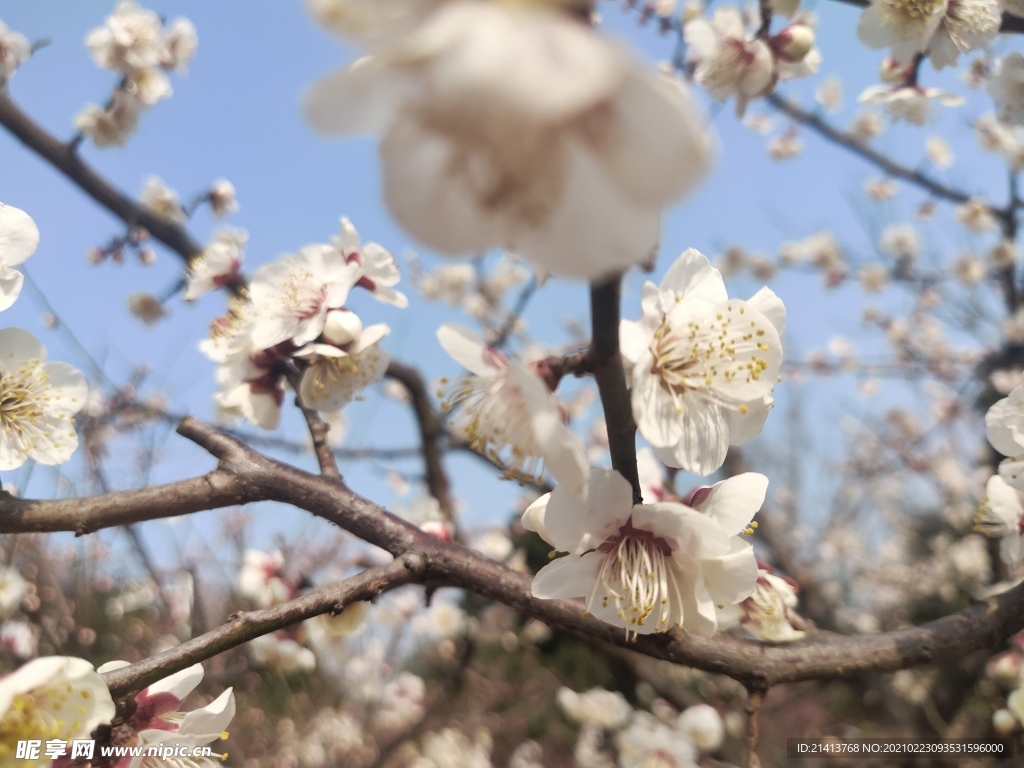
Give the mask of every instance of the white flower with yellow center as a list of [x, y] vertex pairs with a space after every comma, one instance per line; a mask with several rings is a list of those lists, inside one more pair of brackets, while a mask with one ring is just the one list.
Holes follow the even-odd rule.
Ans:
[[860, 14], [857, 31], [859, 39], [867, 46], [874, 49], [890, 48], [893, 59], [908, 65], [916, 54], [925, 50], [942, 22], [947, 10], [948, 0], [876, 0]]
[[527, 365], [487, 345], [469, 329], [453, 324], [444, 324], [436, 333], [442, 348], [472, 374], [445, 383], [443, 410], [455, 410], [452, 425], [457, 432], [464, 434], [473, 450], [506, 464], [510, 478], [525, 482], [541, 480], [545, 468], [564, 491], [581, 498], [586, 488], [588, 463], [583, 442], [565, 426], [561, 412], [544, 380]]
[[[182, 702], [202, 681], [204, 671], [201, 664], [195, 664], [147, 687], [133, 698], [135, 706], [125, 725], [131, 730], [131, 737], [123, 746], [155, 747], [159, 745], [178, 745], [192, 749], [209, 745], [216, 740], [228, 738], [227, 728], [235, 713], [235, 702], [232, 689], [228, 688], [209, 705], [187, 712], [181, 711]], [[214, 759], [182, 756], [148, 756], [144, 754], [132, 756], [121, 768], [205, 768], [219, 765], [223, 756], [214, 754]], [[98, 671], [104, 674], [130, 665], [124, 661], [112, 661], [100, 667]]]
[[987, 439], [995, 450], [1007, 457], [999, 466], [999, 474], [1005, 482], [1015, 489], [1024, 491], [1024, 382], [1012, 390], [1009, 395], [993, 404], [988, 411], [985, 418]]
[[928, 55], [935, 69], [956, 65], [960, 54], [987, 48], [998, 36], [1002, 18], [1002, 8], [999, 0], [948, 0], [946, 12], [928, 48]]
[[329, 311], [343, 307], [350, 291], [360, 277], [360, 264], [347, 262], [336, 249], [328, 245], [317, 244], [304, 247], [296, 256], [262, 266], [254, 275], [250, 286], [255, 322], [252, 333], [254, 347], [258, 350], [268, 349], [286, 341], [297, 347], [310, 343], [321, 335]]
[[803, 623], [796, 611], [799, 602], [796, 585], [786, 578], [775, 575], [767, 565], [759, 564], [757, 584], [751, 596], [738, 605], [728, 606], [719, 612], [719, 621], [723, 628], [738, 627], [752, 637], [768, 642], [785, 643], [802, 639], [806, 633], [793, 625]]
[[706, 475], [722, 466], [730, 444], [740, 444], [759, 434], [773, 404], [771, 394], [783, 360], [780, 336], [785, 326], [785, 306], [771, 290], [764, 288], [747, 302], [728, 298], [722, 277], [703, 254], [689, 248], [668, 271], [659, 286], [647, 281], [643, 290], [643, 313], [639, 321], [623, 321], [620, 330], [622, 354], [631, 367], [632, 409], [638, 429], [651, 444], [657, 457], [666, 464]]
[[332, 310], [327, 316], [323, 333], [324, 341], [307, 345], [294, 353], [296, 358], [309, 360], [309, 366], [303, 371], [299, 392], [303, 405], [316, 410], [336, 411], [358, 397], [361, 392], [382, 379], [390, 362], [390, 356], [379, 344], [391, 332], [387, 324], [376, 324], [363, 328], [357, 314], [347, 310]]
[[24, 279], [23, 275], [12, 267], [21, 264], [35, 252], [39, 242], [39, 231], [31, 217], [20, 209], [0, 203], [0, 311], [7, 309], [14, 303], [20, 294]]
[[46, 350], [40, 341], [27, 331], [17, 328], [0, 329], [0, 470], [16, 469], [30, 459], [45, 465], [55, 465], [67, 461], [79, 445], [73, 418], [85, 405], [88, 392], [84, 376], [69, 364], [58, 362], [46, 363]]
[[33, 768], [51, 765], [51, 760], [43, 755], [37, 760], [16, 760], [18, 742], [26, 740], [64, 740], [87, 739], [98, 725], [110, 723], [115, 713], [115, 706], [105, 684], [89, 662], [79, 658], [54, 656], [35, 659], [0, 680], [0, 765]]
[[574, 277], [597, 277], [647, 260], [658, 241], [660, 209], [693, 188], [710, 164], [710, 143], [702, 123], [682, 86], [646, 69], [588, 25], [540, 3], [484, 3], [458, 0], [441, 4], [413, 30], [316, 85], [307, 99], [306, 113], [316, 129], [328, 135], [380, 133], [384, 196], [396, 220], [422, 243], [446, 255], [460, 256], [502, 247], [517, 251], [547, 272]]
[[559, 488], [535, 501], [522, 517], [523, 527], [536, 532], [556, 550], [570, 553], [546, 565], [534, 578], [532, 592], [537, 598], [585, 598], [587, 612], [612, 625], [624, 627], [629, 635], [665, 632], [678, 626], [710, 637], [717, 629], [716, 607], [741, 602], [753, 592], [757, 578], [757, 565], [751, 545], [740, 534], [752, 533], [752, 518], [762, 505], [767, 487], [767, 477], [747, 472], [691, 494], [690, 506], [673, 502], [633, 505], [631, 485], [616, 471], [593, 468], [586, 500], [582, 502]]

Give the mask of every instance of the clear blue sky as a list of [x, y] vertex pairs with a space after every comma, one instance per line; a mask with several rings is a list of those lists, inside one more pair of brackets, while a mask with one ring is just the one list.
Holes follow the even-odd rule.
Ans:
[[[352, 56], [311, 22], [299, 1], [254, 4], [240, 0], [168, 0], [146, 5], [169, 17], [188, 16], [198, 28], [199, 49], [186, 77], [173, 76], [174, 96], [148, 112], [137, 135], [125, 149], [82, 148], [84, 157], [121, 188], [137, 195], [147, 175], [157, 174], [187, 198], [222, 176], [236, 184], [241, 210], [229, 223], [249, 230], [248, 270], [336, 233], [339, 215], [350, 216], [365, 240], [377, 240], [398, 255], [418, 248], [391, 220], [381, 202], [374, 142], [364, 140], [322, 141], [302, 122], [299, 97], [313, 81]], [[122, 231], [120, 224], [4, 133], [0, 131], [0, 200], [29, 211], [42, 231], [42, 244], [26, 268], [65, 322], [115, 381], [123, 381], [133, 364], [146, 363], [152, 370], [151, 388], [165, 391], [174, 409], [210, 417], [213, 368], [195, 349], [210, 320], [224, 308], [221, 298], [210, 295], [193, 307], [174, 301], [171, 320], [149, 329], [127, 312], [127, 296], [136, 291], [162, 292], [181, 276], [177, 256], [161, 249], [156, 266], [86, 266], [85, 252]], [[866, 202], [861, 184], [879, 173], [803, 130], [804, 154], [779, 164], [765, 156], [764, 139], [739, 125], [728, 107], [709, 106], [720, 152], [712, 178], [693, 198], [667, 215], [657, 277], [684, 248], [694, 245], [712, 257], [733, 242], [772, 255], [780, 242], [831, 228], [851, 255], [873, 258], [873, 242], [885, 223], [908, 219], [923, 197], [903, 183], [896, 201], [880, 206]], [[70, 137], [73, 118], [86, 102], [104, 102], [114, 78], [93, 65], [81, 41], [115, 5], [93, 0], [38, 0], [0, 3], [0, 19], [33, 39], [52, 39], [11, 81], [12, 97], [51, 132]], [[778, 278], [771, 285], [787, 304], [790, 320], [785, 341], [790, 354], [801, 355], [839, 333], [854, 338], [865, 355], [883, 350], [881, 341], [858, 330], [861, 300], [854, 286], [823, 294], [818, 276], [794, 275]], [[893, 129], [876, 145], [923, 167], [925, 135], [940, 131], [952, 144], [958, 163], [937, 175], [970, 191], [989, 192], [997, 203], [1005, 198], [1000, 163], [976, 149], [966, 125], [986, 108], [984, 97], [973, 96], [966, 107], [950, 112], [930, 130]], [[825, 74], [840, 74], [845, 86], [845, 108], [834, 120], [845, 125], [857, 110], [856, 93], [875, 82], [880, 53], [864, 50], [855, 39], [856, 8], [821, 1], [819, 40], [825, 59], [821, 76], [781, 87], [783, 93], [808, 99]], [[460, 317], [415, 298], [406, 312], [362, 301], [368, 322], [388, 321], [394, 330], [386, 345], [393, 356], [420, 365], [431, 378], [457, 370], [438, 347], [433, 334], [439, 322]], [[758, 447], [768, 449], [789, 403], [799, 398], [813, 424], [834, 424], [845, 413], [863, 408], [848, 381], [778, 388], [779, 407]], [[402, 408], [375, 396], [349, 409], [351, 445], [409, 445], [412, 421]], [[489, 479], [464, 456], [449, 463], [472, 523], [505, 520], [514, 490]], [[581, 314], [587, 305], [584, 285], [553, 281], [539, 293], [526, 317], [541, 340], [562, 341], [560, 321], [569, 307]], [[3, 320], [35, 331], [50, 347], [52, 356], [88, 369], [89, 362], [64, 334], [43, 329], [39, 304], [29, 289]], [[650, 59], [669, 58], [673, 41], [635, 26], [613, 3], [601, 3], [607, 27], [643, 47]], [[171, 434], [154, 479], [166, 480], [201, 472], [212, 463], [198, 450]], [[921, 229], [933, 253], [950, 256], [971, 243], [952, 222], [952, 209], [941, 206], [935, 224]], [[372, 466], [361, 464], [342, 467], [347, 479], [358, 490], [386, 503], [393, 498]], [[256, 514], [262, 536], [308, 525], [304, 513], [278, 509]], [[817, 429], [813, 449], [834, 457], [841, 447], [835, 428]], [[39, 497], [55, 494], [52, 472], [35, 471], [28, 490]], [[967, 94], [965, 85], [925, 68], [924, 80]], [[194, 219], [193, 232], [204, 241], [216, 224], [205, 210]], [[637, 316], [640, 276], [632, 275], [625, 316]], [[742, 278], [730, 290], [744, 298], [759, 286]], [[152, 542], [163, 536], [168, 523], [147, 526]], [[203, 517], [202, 530], [216, 531], [215, 513]], [[882, 302], [899, 307], [907, 302], [895, 292]], [[3, 479], [26, 484], [28, 469]], [[283, 433], [298, 437], [298, 424], [291, 418]], [[125, 452], [114, 464], [129, 468], [133, 457]], [[125, 470], [119, 485], [131, 484], [133, 476]], [[1020, 44], [1001, 41], [999, 51]]]

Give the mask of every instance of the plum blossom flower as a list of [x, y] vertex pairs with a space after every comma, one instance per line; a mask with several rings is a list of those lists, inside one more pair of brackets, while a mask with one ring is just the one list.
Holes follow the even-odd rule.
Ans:
[[557, 693], [556, 700], [562, 711], [575, 722], [581, 724], [596, 723], [606, 730], [613, 731], [623, 727], [633, 715], [633, 709], [622, 694], [596, 687], [582, 693], [578, 693], [569, 688], [563, 687]]
[[956, 65], [960, 54], [987, 48], [998, 37], [1002, 16], [1002, 4], [997, 0], [947, 0], [945, 13], [928, 46], [927, 53], [932, 64], [937, 69]]
[[38, 651], [38, 637], [33, 626], [26, 621], [9, 621], [0, 625], [0, 648], [19, 659], [26, 660], [35, 656]]
[[985, 233], [997, 230], [999, 226], [990, 206], [981, 198], [975, 197], [956, 207], [956, 218], [968, 230], [975, 233]]
[[995, 450], [1008, 458], [1002, 461], [999, 467], [999, 474], [1006, 483], [1017, 490], [1024, 490], [1024, 382], [1012, 389], [1009, 395], [993, 404], [988, 411], [985, 418], [987, 439]]
[[285, 602], [294, 596], [294, 589], [283, 579], [284, 558], [280, 550], [269, 553], [251, 549], [246, 551], [236, 581], [238, 593], [260, 608], [265, 608]]
[[680, 714], [677, 723], [677, 729], [683, 733], [701, 752], [712, 752], [716, 750], [722, 745], [725, 735], [725, 725], [719, 712], [713, 707], [707, 704], [697, 704], [689, 707]]
[[584, 597], [587, 612], [610, 624], [626, 628], [627, 636], [668, 631], [676, 626], [705, 635], [713, 635], [718, 625], [716, 607], [739, 603], [753, 592], [758, 573], [752, 547], [739, 534], [752, 532], [751, 520], [763, 502], [768, 478], [754, 473], [742, 474], [690, 494], [690, 505], [672, 502], [633, 505], [630, 485], [617, 471], [592, 468], [586, 500], [582, 501], [558, 488], [534, 502], [522, 517], [523, 526], [537, 533], [557, 551], [570, 553], [543, 567], [533, 580], [533, 594], [543, 599]]
[[923, 125], [932, 119], [931, 106], [933, 102], [949, 107], [961, 106], [965, 100], [961, 97], [936, 88], [899, 85], [895, 87], [887, 85], [880, 85], [867, 88], [860, 94], [859, 102], [870, 104], [883, 104], [892, 122], [907, 122], [914, 125]]
[[74, 417], [85, 405], [88, 392], [83, 374], [68, 364], [60, 362], [46, 363], [46, 348], [30, 332], [17, 328], [0, 329], [0, 462], [0, 470], [10, 470], [22, 466], [28, 458], [45, 465], [55, 465], [67, 461], [78, 446], [78, 437], [74, 427]]
[[488, 346], [467, 328], [450, 323], [442, 325], [437, 334], [441, 347], [472, 374], [450, 382], [442, 408], [447, 411], [456, 408], [452, 426], [465, 434], [475, 451], [506, 462], [509, 477], [526, 481], [540, 478], [545, 468], [569, 495], [580, 497], [585, 493], [588, 464], [583, 442], [567, 428], [546, 384], [537, 373], [519, 360], [508, 358], [498, 350]]
[[50, 765], [51, 759], [42, 754], [39, 760], [16, 759], [18, 741], [32, 739], [68, 741], [87, 738], [98, 725], [110, 723], [115, 714], [115, 707], [107, 687], [89, 662], [73, 657], [51, 656], [33, 660], [0, 680], [0, 764], [40, 768]]
[[630, 725], [616, 735], [615, 741], [619, 754], [619, 767], [624, 768], [646, 768], [646, 766], [665, 766], [665, 768], [697, 768], [697, 751], [694, 746], [683, 734], [664, 723], [649, 713], [639, 712]]
[[219, 179], [213, 183], [208, 194], [208, 199], [213, 213], [219, 218], [224, 218], [238, 211], [239, 207], [236, 197], [236, 190], [233, 184], [225, 179]]
[[482, 3], [458, 0], [442, 4], [410, 33], [315, 85], [307, 100], [307, 115], [316, 129], [329, 135], [380, 133], [385, 201], [400, 224], [422, 243], [448, 256], [466, 255], [502, 246], [520, 253], [546, 272], [573, 277], [596, 277], [645, 261], [657, 244], [660, 208], [691, 190], [709, 167], [711, 143], [682, 85], [647, 70], [596, 31], [558, 11], [538, 4]]
[[281, 631], [255, 638], [247, 646], [247, 650], [254, 663], [260, 666], [272, 667], [286, 674], [313, 671], [316, 667], [316, 656], [312, 650], [304, 646], [286, 632]]
[[1015, 51], [999, 59], [987, 87], [988, 93], [996, 103], [1000, 121], [1014, 125], [1024, 125], [1024, 56]]
[[973, 521], [973, 530], [988, 537], [1000, 539], [1000, 557], [1011, 567], [1016, 566], [1021, 557], [1020, 544], [1021, 533], [1024, 526], [1024, 509], [1019, 492], [1012, 487], [999, 475], [994, 475], [987, 481], [985, 498], [981, 501]]
[[29, 584], [15, 567], [0, 566], [0, 618], [5, 618], [10, 615], [21, 605], [22, 601], [29, 591]]
[[648, 281], [643, 288], [642, 315], [638, 321], [623, 321], [620, 328], [622, 354], [631, 368], [630, 380], [633, 415], [641, 434], [650, 442], [655, 454], [662, 462], [707, 476], [723, 464], [730, 444], [740, 444], [759, 434], [773, 404], [771, 395], [782, 361], [781, 333], [785, 326], [785, 306], [771, 290], [764, 288], [747, 302], [728, 298], [722, 277], [703, 254], [690, 248], [669, 269], [659, 287]]
[[925, 50], [945, 16], [948, 0], [874, 0], [859, 16], [857, 31], [858, 37], [867, 47], [875, 49], [889, 48], [893, 59], [908, 64], [915, 54]]
[[106, 148], [114, 146], [124, 146], [138, 128], [140, 116], [145, 106], [139, 99], [122, 89], [116, 89], [108, 106], [104, 107], [93, 104], [87, 105], [75, 118], [74, 122], [76, 129], [91, 140], [97, 148]]
[[17, 300], [24, 282], [24, 275], [11, 267], [19, 265], [29, 258], [37, 249], [39, 241], [39, 231], [33, 219], [25, 212], [17, 208], [0, 203], [0, 311], [7, 309]]
[[188, 301], [193, 301], [210, 292], [230, 284], [238, 279], [244, 257], [242, 246], [244, 242], [232, 233], [218, 232], [212, 242], [197, 256], [190, 261], [186, 278], [187, 286], [184, 298]]
[[362, 247], [358, 232], [347, 217], [341, 217], [341, 235], [331, 239], [332, 244], [344, 257], [347, 262], [357, 263], [363, 268], [357, 284], [366, 289], [378, 300], [402, 308], [409, 306], [407, 296], [391, 288], [400, 280], [399, 269], [392, 254], [377, 243], [369, 243]]
[[425, 15], [439, 4], [442, 0], [305, 0], [306, 7], [315, 20], [333, 34], [343, 38], [365, 41], [377, 41], [386, 37], [394, 37], [409, 30], [422, 21]]
[[159, 66], [163, 52], [162, 21], [157, 13], [140, 7], [130, 0], [123, 0], [106, 20], [104, 26], [93, 29], [86, 37], [85, 43], [95, 63], [101, 68], [126, 74], [137, 69]]
[[311, 344], [295, 352], [295, 357], [309, 359], [309, 365], [303, 373], [299, 391], [302, 402], [306, 407], [326, 411], [337, 411], [357, 397], [364, 390], [382, 379], [391, 359], [379, 342], [391, 332], [387, 324], [376, 324], [363, 328], [356, 313], [344, 310], [332, 310], [327, 317], [323, 334], [326, 343]]
[[715, 100], [722, 101], [734, 96], [736, 115], [742, 118], [749, 100], [765, 95], [773, 89], [776, 78], [775, 65], [771, 48], [764, 40], [748, 36], [740, 10], [732, 5], [716, 9], [711, 19], [699, 17], [687, 22], [684, 28], [685, 41], [687, 45], [687, 63], [694, 67], [694, 78]]
[[315, 244], [302, 248], [296, 256], [262, 266], [254, 274], [250, 287], [255, 322], [252, 330], [253, 344], [257, 350], [269, 349], [287, 340], [297, 347], [309, 344], [323, 333], [328, 311], [343, 308], [350, 290], [360, 277], [360, 265], [347, 263], [332, 246]]
[[[181, 710], [182, 701], [202, 682], [204, 671], [201, 664], [197, 664], [146, 687], [134, 697], [135, 709], [126, 722], [128, 732], [119, 746], [152, 747], [163, 744], [177, 744], [194, 749], [228, 737], [227, 728], [235, 713], [235, 702], [232, 689], [228, 688], [212, 702], [203, 707], [187, 712]], [[220, 755], [214, 755], [215, 759], [168, 756], [155, 759], [144, 754], [123, 758], [117, 768], [211, 768], [220, 763]], [[99, 668], [99, 673], [110, 672], [130, 665], [124, 661], [111, 661]]]
[[0, 20], [0, 83], [10, 78], [15, 72], [31, 56], [31, 45], [25, 36], [7, 27], [4, 23]]
[[174, 70], [183, 73], [197, 50], [198, 40], [196, 29], [194, 25], [190, 20], [183, 18], [177, 18], [164, 29], [163, 48], [160, 64], [165, 70]]
[[146, 181], [139, 201], [157, 218], [177, 224], [182, 225], [188, 221], [177, 192], [165, 184], [159, 177], [150, 176]]
[[793, 625], [802, 625], [803, 621], [796, 612], [798, 604], [797, 587], [791, 580], [775, 574], [769, 566], [759, 563], [757, 583], [751, 596], [737, 605], [727, 606], [718, 616], [723, 627], [737, 626], [752, 637], [768, 642], [785, 643], [802, 639], [806, 633]]

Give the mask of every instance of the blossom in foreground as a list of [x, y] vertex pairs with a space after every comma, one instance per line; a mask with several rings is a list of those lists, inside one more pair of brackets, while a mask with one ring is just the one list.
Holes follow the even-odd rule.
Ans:
[[949, 0], [941, 22], [929, 44], [927, 51], [930, 61], [936, 69], [956, 65], [960, 55], [987, 48], [998, 36], [1002, 18], [1002, 3], [997, 0]]
[[690, 506], [673, 502], [633, 505], [630, 484], [614, 470], [591, 469], [587, 500], [581, 501], [559, 488], [535, 501], [523, 515], [522, 523], [559, 551], [570, 553], [546, 565], [533, 579], [533, 595], [542, 598], [585, 598], [587, 612], [612, 625], [624, 627], [629, 635], [664, 632], [678, 626], [704, 635], [713, 635], [718, 625], [716, 607], [739, 603], [753, 592], [758, 574], [752, 547], [740, 534], [752, 532], [751, 521], [763, 502], [768, 479], [756, 473], [745, 473], [690, 494]]
[[585, 493], [588, 465], [583, 442], [564, 425], [562, 414], [543, 379], [527, 365], [488, 346], [467, 328], [451, 323], [442, 325], [437, 334], [441, 347], [472, 374], [454, 379], [447, 387], [442, 408], [447, 411], [455, 409], [452, 426], [468, 439], [473, 450], [505, 463], [508, 467], [508, 476], [526, 482], [541, 479], [545, 468], [565, 492], [580, 499]]
[[366, 289], [378, 300], [402, 308], [408, 307], [408, 299], [403, 293], [393, 290], [392, 286], [399, 282], [400, 276], [398, 267], [392, 254], [377, 243], [368, 243], [363, 247], [357, 230], [347, 217], [341, 217], [341, 235], [332, 238], [332, 244], [349, 263], [357, 263], [363, 268], [357, 284]]
[[1006, 123], [1017, 125], [1024, 125], [1024, 56], [1014, 51], [999, 59], [993, 75], [989, 81], [987, 88], [988, 93], [997, 104], [999, 119]]
[[359, 279], [359, 265], [346, 263], [329, 245], [316, 244], [304, 247], [296, 256], [262, 266], [254, 274], [250, 287], [255, 320], [252, 330], [253, 344], [256, 350], [264, 350], [286, 341], [298, 347], [309, 344], [322, 334], [329, 310], [343, 308], [350, 290]]
[[867, 88], [859, 95], [859, 102], [870, 104], [883, 104], [892, 122], [905, 122], [915, 125], [923, 125], [933, 119], [931, 108], [933, 102], [949, 107], [961, 106], [965, 100], [961, 97], [936, 88], [898, 85], [894, 87], [889, 85], [880, 85]]
[[871, 49], [889, 48], [892, 58], [900, 62], [909, 63], [915, 54], [925, 50], [942, 21], [946, 11], [948, 0], [924, 0], [920, 2], [911, 2], [907, 0], [875, 0], [861, 12], [858, 22], [857, 33], [859, 40]]
[[411, 29], [439, 4], [442, 0], [305, 0], [306, 7], [317, 22], [339, 37], [364, 41], [379, 41], [383, 38], [393, 37]]
[[759, 38], [749, 39], [740, 9], [731, 6], [716, 9], [711, 19], [699, 17], [686, 23], [684, 29], [688, 64], [694, 67], [694, 79], [715, 99], [722, 102], [733, 96], [737, 116], [742, 117], [749, 100], [765, 95], [774, 87], [776, 76], [772, 52], [767, 43]]
[[669, 269], [659, 287], [648, 281], [643, 288], [642, 315], [638, 321], [622, 321], [620, 332], [622, 353], [631, 368], [630, 380], [633, 416], [642, 435], [650, 442], [656, 455], [662, 462], [707, 476], [724, 463], [729, 444], [740, 444], [759, 434], [773, 404], [771, 394], [783, 360], [780, 336], [785, 326], [785, 306], [771, 290], [763, 288], [748, 302], [728, 298], [722, 277], [703, 254], [690, 248]]
[[657, 244], [660, 209], [692, 189], [710, 165], [710, 141], [682, 85], [646, 69], [590, 27], [540, 4], [477, 3], [464, 0], [442, 4], [412, 31], [317, 84], [307, 98], [307, 115], [316, 129], [325, 134], [382, 133], [381, 155], [385, 199], [398, 222], [422, 243], [446, 255], [467, 255], [502, 246], [520, 253], [546, 272], [573, 277], [597, 277], [647, 260]]
[[[147, 687], [134, 696], [135, 709], [126, 722], [128, 734], [118, 746], [152, 747], [163, 744], [178, 745], [192, 749], [208, 745], [217, 740], [227, 738], [227, 728], [235, 713], [235, 702], [232, 689], [228, 688], [209, 705], [187, 712], [181, 710], [182, 702], [202, 681], [204, 671], [201, 664], [196, 664]], [[220, 755], [214, 755], [215, 759], [166, 756], [157, 764], [173, 768], [204, 768], [220, 764]], [[143, 754], [134, 756], [118, 764], [120, 768], [149, 768], [155, 763]], [[112, 661], [100, 667], [98, 671], [104, 674], [130, 665], [124, 661]]]
[[363, 328], [358, 316], [348, 310], [335, 310], [328, 314], [323, 335], [326, 343], [311, 344], [295, 352], [295, 357], [309, 360], [309, 365], [303, 373], [299, 391], [302, 402], [306, 407], [326, 411], [337, 411], [359, 396], [361, 392], [382, 379], [390, 362], [389, 354], [380, 346], [380, 342], [391, 332], [387, 324], [376, 324]]
[[0, 203], [0, 311], [7, 309], [17, 300], [23, 285], [24, 275], [13, 268], [28, 259], [37, 249], [39, 241], [39, 231], [33, 219], [25, 212], [17, 208]]
[[31, 56], [31, 45], [25, 36], [7, 27], [4, 23], [0, 20], [0, 83], [10, 78], [15, 72]]
[[88, 392], [84, 376], [69, 364], [58, 362], [46, 363], [46, 349], [29, 331], [17, 328], [0, 329], [0, 454], [0, 470], [9, 470], [22, 466], [28, 458], [45, 465], [55, 465], [67, 461], [78, 446], [78, 437], [74, 427], [74, 417], [85, 405]]
[[1024, 509], [1019, 492], [1012, 487], [999, 475], [994, 475], [987, 481], [985, 498], [981, 502], [973, 521], [973, 529], [977, 532], [989, 537], [1000, 539], [1000, 555], [1004, 562], [1013, 567], [1019, 562], [1021, 554], [1020, 547], [1020, 538], [1024, 521]]
[[87, 739], [98, 725], [110, 723], [115, 714], [115, 706], [105, 684], [89, 662], [73, 657], [51, 656], [33, 660], [0, 680], [0, 764], [33, 768], [51, 765], [51, 759], [43, 756], [38, 760], [16, 759], [18, 742], [31, 739], [71, 741], [77, 739]]
[[1006, 483], [1017, 490], [1024, 491], [1024, 382], [1012, 389], [1009, 395], [993, 404], [988, 411], [985, 418], [987, 439], [995, 450], [1008, 458], [1002, 461], [999, 467], [999, 474]]

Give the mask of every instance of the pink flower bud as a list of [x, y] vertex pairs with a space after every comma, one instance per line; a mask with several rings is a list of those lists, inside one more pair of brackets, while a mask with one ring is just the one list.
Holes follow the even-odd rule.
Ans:
[[797, 23], [789, 26], [770, 38], [770, 45], [777, 58], [786, 62], [797, 63], [803, 60], [814, 47], [815, 37], [813, 29], [809, 25]]
[[450, 528], [446, 523], [438, 521], [429, 521], [424, 523], [420, 526], [422, 530], [430, 535], [443, 541], [449, 542], [453, 540], [452, 532]]

